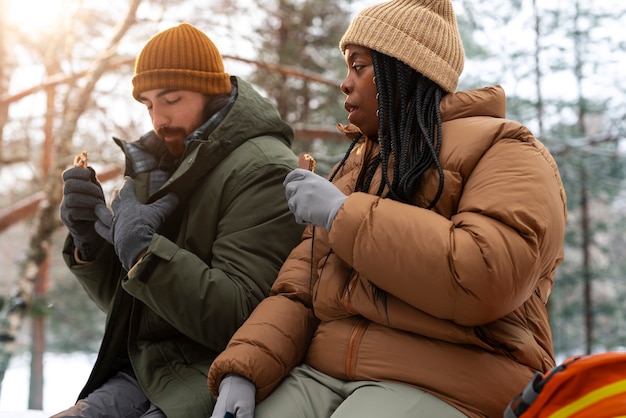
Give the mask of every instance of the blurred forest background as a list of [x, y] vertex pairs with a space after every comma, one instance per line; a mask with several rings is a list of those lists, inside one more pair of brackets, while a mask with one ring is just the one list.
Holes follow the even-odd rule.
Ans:
[[[122, 154], [110, 138], [135, 139], [150, 128], [147, 110], [131, 98], [131, 81], [134, 57], [152, 34], [186, 20], [204, 30], [222, 51], [227, 72], [247, 78], [276, 103], [283, 117], [297, 129], [295, 152], [307, 151], [316, 156], [320, 173], [326, 173], [347, 147], [334, 126], [347, 121], [339, 85], [346, 71], [337, 43], [355, 13], [377, 1], [349, 0], [108, 0], [0, 0], [0, 389], [5, 390], [11, 382], [3, 382], [5, 372], [16, 355], [30, 358], [29, 409], [42, 409], [44, 353], [94, 353], [98, 348], [104, 325], [104, 316], [89, 300], [60, 259], [61, 248], [66, 232], [58, 218], [61, 190], [60, 173], [71, 164], [75, 154], [85, 149], [107, 192], [120, 184], [123, 167]], [[619, 0], [454, 0], [467, 57], [459, 90], [501, 83], [508, 95], [507, 116], [525, 123], [551, 150], [559, 165], [568, 196], [569, 212], [565, 261], [558, 273], [550, 304], [555, 350], [560, 358], [574, 354], [624, 349], [626, 342], [626, 195], [624, 166], [626, 162], [626, 2]]]

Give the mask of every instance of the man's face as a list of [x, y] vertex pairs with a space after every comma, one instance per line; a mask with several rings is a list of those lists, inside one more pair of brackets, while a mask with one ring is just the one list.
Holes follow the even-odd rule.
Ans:
[[184, 153], [185, 147], [184, 141], [186, 137], [204, 123], [204, 110], [207, 98], [203, 93], [185, 90], [158, 89], [141, 92], [139, 99], [148, 109], [154, 130], [158, 137], [164, 141], [170, 153], [176, 157], [180, 157]]

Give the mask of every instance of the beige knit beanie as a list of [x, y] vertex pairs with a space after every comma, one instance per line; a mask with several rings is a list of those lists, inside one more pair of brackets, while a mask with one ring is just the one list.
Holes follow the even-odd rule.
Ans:
[[464, 51], [453, 8], [450, 0], [393, 0], [365, 8], [354, 18], [339, 44], [343, 54], [347, 45], [351, 44], [363, 46], [396, 58], [435, 82], [448, 92], [455, 92], [464, 64]]
[[132, 80], [133, 88], [133, 97], [138, 100], [142, 92], [154, 89], [174, 89], [189, 90], [211, 95], [231, 93], [231, 85], [229, 75], [225, 73], [222, 58], [218, 50], [209, 37], [192, 25], [187, 23], [182, 23], [177, 26], [162, 31], [153, 36], [146, 44], [135, 61], [135, 74]]

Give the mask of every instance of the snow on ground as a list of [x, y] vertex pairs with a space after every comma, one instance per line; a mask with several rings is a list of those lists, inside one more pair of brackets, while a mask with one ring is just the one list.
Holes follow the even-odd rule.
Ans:
[[44, 371], [43, 408], [45, 412], [27, 411], [30, 373], [30, 359], [29, 355], [12, 358], [2, 382], [0, 398], [0, 418], [33, 418], [46, 417], [65, 409], [74, 404], [79, 393], [88, 377], [95, 359], [95, 354], [89, 354], [76, 353], [67, 355], [49, 354], [44, 355]]

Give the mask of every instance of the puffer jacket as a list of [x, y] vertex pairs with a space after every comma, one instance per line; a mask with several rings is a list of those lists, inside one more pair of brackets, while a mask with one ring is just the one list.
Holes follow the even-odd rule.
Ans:
[[[258, 402], [264, 399], [294, 367], [302, 362], [338, 379], [403, 382], [431, 393], [472, 417], [501, 417], [508, 401], [522, 389], [536, 371], [544, 371], [555, 365], [546, 304], [553, 285], [555, 270], [562, 261], [566, 215], [566, 198], [556, 164], [546, 149], [522, 124], [505, 119], [505, 94], [499, 86], [445, 95], [441, 105], [443, 128], [439, 158], [445, 178], [443, 195], [432, 210], [424, 209], [437, 193], [439, 178], [435, 168], [425, 173], [423, 188], [415, 198], [419, 207], [376, 196], [379, 183], [373, 182], [369, 193], [353, 191], [362, 167], [378, 153], [377, 142], [368, 140], [358, 143], [333, 181], [348, 197], [336, 217], [329, 234], [323, 228], [307, 229], [300, 244], [293, 250], [281, 270], [270, 294], [236, 333], [226, 349], [215, 361], [209, 373], [209, 387], [216, 396], [223, 375], [235, 372], [255, 382]], [[373, 285], [387, 293], [386, 304], [373, 291]]]
[[[297, 166], [297, 158], [290, 148], [294, 130], [281, 120], [274, 106], [242, 79], [233, 78], [232, 106], [211, 119], [189, 137], [186, 152], [176, 164], [166, 161], [163, 143], [147, 133], [139, 142], [127, 143], [118, 141], [126, 155], [126, 174], [135, 178], [137, 198], [150, 203], [170, 192], [176, 193], [182, 202], [152, 239], [145, 256], [128, 274], [122, 269], [112, 245], [108, 244], [93, 262], [81, 266], [73, 261], [72, 239], [67, 239], [64, 251], [65, 260], [89, 295], [107, 315], [106, 329], [95, 366], [79, 398], [84, 398], [121, 368], [120, 362], [129, 361], [135, 375], [148, 398], [170, 418], [208, 417], [215, 403], [205, 384], [210, 364], [258, 303], [266, 297], [286, 257], [301, 238], [303, 227], [296, 224], [287, 206], [282, 183], [287, 173]], [[160, 176], [162, 186], [153, 194], [148, 189]]]

